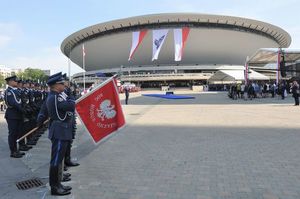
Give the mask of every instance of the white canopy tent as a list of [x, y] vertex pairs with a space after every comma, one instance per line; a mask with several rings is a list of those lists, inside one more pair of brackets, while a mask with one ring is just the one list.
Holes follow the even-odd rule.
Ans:
[[284, 54], [286, 63], [293, 63], [299, 60], [300, 60], [300, 49], [287, 49], [269, 48], [261, 48], [263, 49], [259, 49], [256, 53], [252, 55], [248, 61], [249, 66], [262, 67], [266, 66], [268, 64], [275, 63], [276, 65], [278, 57], [278, 52], [280, 49], [281, 54]]
[[[223, 83], [227, 82], [226, 83], [238, 81], [243, 81], [245, 80], [244, 75], [244, 70], [219, 70], [209, 79], [209, 83], [210, 82], [218, 83], [216, 82]], [[249, 71], [249, 75], [248, 76], [249, 80], [269, 80], [269, 77], [266, 76], [255, 71], [250, 69]]]

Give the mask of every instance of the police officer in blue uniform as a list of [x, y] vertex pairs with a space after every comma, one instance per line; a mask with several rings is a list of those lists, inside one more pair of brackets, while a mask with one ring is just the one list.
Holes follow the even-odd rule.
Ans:
[[[72, 124], [72, 140], [70, 141], [66, 151], [65, 159], [64, 160], [65, 166], [70, 167], [75, 167], [80, 165], [79, 163], [75, 162], [72, 161], [71, 155], [71, 151], [73, 140], [74, 138], [75, 140], [76, 128], [76, 122], [75, 113], [73, 113]], [[63, 93], [64, 93], [66, 98], [69, 99], [76, 101], [74, 100], [76, 100], [72, 93], [70, 86], [70, 83], [66, 73], [62, 75], [64, 76], [65, 82], [65, 89]]]
[[[23, 119], [21, 131], [18, 138], [19, 138], [25, 135], [31, 129], [27, 129], [26, 127], [27, 115], [31, 113], [28, 113], [28, 109], [27, 102], [24, 91], [25, 91], [25, 88], [23, 88], [24, 84], [25, 83], [21, 80], [18, 80], [18, 89], [17, 89], [21, 99], [23, 114]], [[32, 148], [32, 147], [25, 144], [25, 140], [24, 139], [19, 142], [19, 150], [22, 151], [27, 151]]]
[[7, 121], [9, 133], [8, 138], [9, 147], [11, 152], [10, 157], [15, 158], [20, 158], [26, 153], [20, 152], [17, 149], [17, 145], [16, 141], [18, 138], [21, 131], [23, 120], [23, 108], [22, 110], [20, 95], [17, 89], [17, 78], [15, 75], [5, 79], [8, 85], [8, 88], [6, 89], [4, 99], [7, 106], [8, 107], [5, 113], [5, 117]]
[[46, 102], [47, 111], [50, 118], [49, 131], [49, 136], [48, 136], [52, 143], [51, 158], [50, 164], [49, 179], [51, 190], [51, 195], [66, 195], [70, 194], [71, 187], [62, 185], [61, 181], [62, 163], [65, 156], [66, 150], [69, 144], [72, 139], [72, 121], [73, 113], [75, 109], [75, 101], [66, 98], [62, 93], [65, 88], [64, 83], [64, 79], [62, 75], [54, 75], [49, 77], [47, 84], [50, 86], [50, 92], [48, 95]]

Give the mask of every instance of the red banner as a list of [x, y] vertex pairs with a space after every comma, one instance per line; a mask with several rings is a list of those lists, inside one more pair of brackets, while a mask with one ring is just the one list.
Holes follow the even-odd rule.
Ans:
[[92, 137], [95, 143], [97, 143], [104, 138], [109, 135], [113, 133], [117, 130], [125, 125], [125, 120], [119, 98], [116, 84], [114, 78], [109, 79], [97, 87], [92, 91], [83, 96], [76, 101], [76, 110], [81, 120], [88, 131]]

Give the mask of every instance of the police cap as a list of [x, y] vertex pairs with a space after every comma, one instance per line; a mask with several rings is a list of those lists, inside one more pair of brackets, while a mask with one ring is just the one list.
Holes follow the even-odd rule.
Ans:
[[7, 82], [12, 81], [16, 81], [17, 82], [18, 81], [16, 75], [15, 75], [5, 78], [6, 83]]

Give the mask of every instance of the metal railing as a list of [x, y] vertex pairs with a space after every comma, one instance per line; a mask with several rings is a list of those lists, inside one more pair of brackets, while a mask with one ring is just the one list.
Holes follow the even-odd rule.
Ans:
[[[154, 74], [138, 74], [122, 75], [121, 77], [121, 81], [147, 81], [160, 80], [164, 80], [166, 77], [168, 81], [169, 80], [174, 80], [179, 79], [177, 80], [182, 80], [187, 79], [185, 80], [199, 79], [206, 80], [210, 78], [213, 74], [214, 73], [174, 73], [162, 74], [158, 74], [152, 73]], [[90, 77], [86, 76], [85, 81], [90, 82], [103, 81], [108, 78], [106, 78], [100, 77], [102, 78], [96, 77]], [[82, 83], [83, 81], [83, 77], [78, 77], [80, 78], [76, 78], [72, 79], [74, 80], [78, 83]]]

